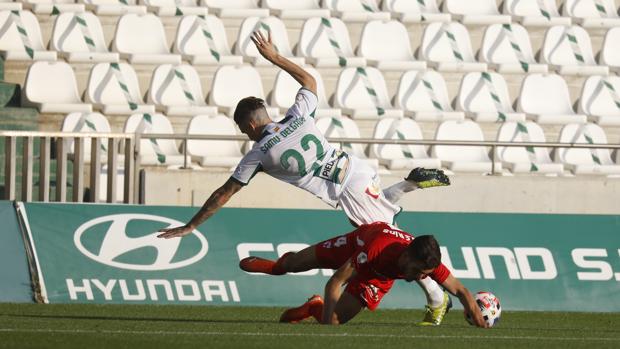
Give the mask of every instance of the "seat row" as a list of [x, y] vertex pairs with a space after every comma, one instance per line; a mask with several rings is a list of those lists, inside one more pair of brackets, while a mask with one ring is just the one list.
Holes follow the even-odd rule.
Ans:
[[136, 0], [81, 0], [76, 2], [72, 0], [26, 0], [15, 2], [4, 0], [0, 3], [0, 9], [21, 10], [22, 8], [31, 9], [36, 13], [45, 14], [68, 11], [75, 12], [91, 10], [100, 15], [134, 13], [143, 14], [150, 11], [162, 16], [171, 16], [189, 14], [205, 14], [210, 11], [224, 18], [243, 18], [251, 16], [265, 17], [270, 14], [287, 19], [301, 19], [318, 16], [325, 17], [333, 16], [348, 21], [361, 21], [395, 19], [407, 23], [458, 20], [465, 24], [480, 24], [520, 22], [525, 25], [540, 26], [575, 23], [588, 27], [605, 27], [618, 26], [620, 21], [614, 0], [564, 0], [560, 15], [555, 0], [504, 0], [501, 14], [495, 0], [478, 0], [471, 2], [459, 0], [444, 0], [441, 10], [436, 0], [322, 0], [297, 0], [293, 1], [277, 0], [141, 0], [139, 5]]
[[[479, 122], [523, 121], [527, 118], [542, 124], [584, 123], [588, 119], [602, 125], [620, 125], [620, 76], [591, 76], [584, 83], [576, 112], [573, 108], [567, 84], [560, 75], [532, 73], [526, 76], [522, 83], [515, 110], [504, 77], [499, 73], [473, 72], [464, 75], [454, 104], [449, 96], [443, 76], [435, 71], [407, 71], [401, 76], [396, 93], [391, 99], [383, 75], [377, 68], [349, 67], [341, 71], [331, 101], [327, 98], [321, 76], [315, 68], [306, 68], [317, 79], [319, 103], [316, 116], [332, 116], [349, 115], [355, 119], [370, 119], [407, 116], [419, 121], [462, 120], [467, 117]], [[31, 65], [26, 76], [22, 104], [38, 108], [43, 113], [91, 112], [93, 108], [107, 115], [162, 112], [172, 116], [214, 115], [219, 112], [231, 116], [238, 101], [246, 96], [266, 97], [260, 74], [252, 66], [222, 66], [215, 72], [209, 95], [203, 92], [201, 79], [193, 66], [165, 64], [159, 66], [153, 71], [145, 102], [133, 67], [126, 63], [98, 63], [91, 69], [82, 102], [72, 67], [67, 63], [41, 61]], [[280, 71], [276, 77], [273, 89], [267, 99], [269, 115], [277, 121], [291, 105], [299, 85], [290, 75]]]
[[[353, 143], [341, 143], [340, 148], [361, 158], [372, 166], [382, 165], [392, 170], [400, 170], [415, 167], [444, 168], [457, 172], [490, 172], [493, 166], [488, 147], [482, 146], [463, 146], [437, 145], [430, 147], [430, 154], [424, 145], [370, 144], [368, 159], [362, 145]], [[559, 148], [553, 152], [555, 161], [551, 161], [549, 149], [537, 147], [496, 147], [495, 168], [500, 173], [504, 167], [514, 173], [529, 172], [563, 174], [565, 169], [575, 174], [620, 174], [620, 163], [613, 163], [609, 149]], [[187, 140], [188, 162], [194, 161], [203, 166], [234, 167], [243, 155], [238, 141]], [[141, 139], [141, 162], [146, 165], [182, 165], [184, 158], [175, 141], [170, 139]], [[418, 123], [408, 118], [381, 119], [374, 125], [373, 139], [423, 140], [422, 133]], [[237, 135], [234, 121], [223, 115], [200, 115], [192, 118], [187, 127], [186, 133], [190, 135]], [[438, 126], [434, 139], [438, 141], [484, 141], [483, 133], [478, 124], [470, 120], [460, 121], [445, 121]], [[511, 122], [502, 123], [497, 134], [497, 142], [547, 142], [540, 126], [533, 122]], [[157, 114], [134, 114], [127, 119], [123, 132], [128, 133], [147, 133], [173, 134], [171, 123], [165, 115]], [[566, 124], [561, 130], [558, 143], [576, 143], [607, 144], [607, 138], [602, 128], [594, 124]], [[110, 132], [110, 126], [106, 118], [98, 113], [71, 113], [64, 120], [62, 130], [66, 132]], [[323, 117], [316, 120], [317, 127], [328, 137], [359, 138], [359, 131], [354, 121], [346, 117]], [[85, 142], [85, 161], [90, 161], [90, 142]], [[73, 152], [72, 144], [69, 152]]]

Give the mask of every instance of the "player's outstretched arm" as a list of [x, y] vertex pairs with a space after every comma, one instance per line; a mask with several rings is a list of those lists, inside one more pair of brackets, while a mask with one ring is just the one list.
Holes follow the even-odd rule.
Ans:
[[271, 31], [268, 32], [268, 36], [266, 39], [260, 31], [255, 31], [251, 37], [259, 52], [263, 57], [282, 69], [292, 76], [292, 77], [304, 87], [312, 92], [316, 95], [317, 93], [316, 81], [312, 75], [299, 66], [279, 54], [276, 49], [272, 41]]
[[474, 321], [477, 326], [485, 328], [489, 326], [487, 324], [484, 320], [479, 308], [470, 292], [468, 290], [460, 281], [450, 274], [447, 279], [441, 285], [449, 292], [455, 296], [458, 297], [465, 309], [466, 314], [470, 314], [471, 317]]
[[230, 198], [242, 188], [241, 184], [229, 178], [221, 187], [214, 191], [201, 208], [186, 225], [180, 227], [158, 230], [161, 234], [156, 237], [165, 239], [184, 236], [190, 233], [215, 213], [220, 208], [227, 203]]
[[[341, 266], [332, 276], [328, 281], [325, 287], [324, 302], [322, 324], [339, 324], [343, 322], [336, 313], [336, 306], [342, 294], [342, 287], [350, 278], [354, 276], [355, 271], [350, 258], [346, 263]], [[344, 319], [345, 323], [349, 319]]]

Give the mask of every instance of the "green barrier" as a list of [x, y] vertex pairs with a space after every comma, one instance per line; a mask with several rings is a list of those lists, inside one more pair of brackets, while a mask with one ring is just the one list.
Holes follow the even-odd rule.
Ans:
[[33, 302], [32, 290], [27, 258], [25, 251], [24, 242], [22, 238], [12, 201], [0, 201], [0, 222], [2, 222], [2, 229], [0, 229], [0, 302]]
[[[99, 303], [161, 303], [282, 306], [299, 304], [314, 293], [321, 293], [332, 270], [317, 270], [279, 277], [247, 274], [238, 268], [238, 261], [249, 254], [274, 258], [285, 253], [352, 230], [342, 212], [327, 210], [259, 209], [223, 209], [192, 234], [180, 239], [163, 240], [154, 238], [156, 229], [185, 222], [196, 212], [196, 208], [106, 205], [42, 204], [25, 204], [32, 237], [37, 251], [44, 296], [52, 303], [90, 302]], [[406, 213], [399, 215], [399, 225], [414, 234], [435, 234], [442, 246], [444, 261], [471, 291], [488, 290], [498, 295], [505, 309], [535, 310], [620, 311], [620, 216], [438, 213]], [[421, 308], [426, 301], [417, 285], [399, 281], [383, 301], [382, 308]]]

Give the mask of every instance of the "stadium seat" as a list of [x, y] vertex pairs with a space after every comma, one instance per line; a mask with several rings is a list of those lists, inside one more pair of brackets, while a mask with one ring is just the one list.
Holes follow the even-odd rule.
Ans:
[[[547, 148], [535, 147], [497, 147], [496, 150], [497, 159], [502, 162], [502, 166], [514, 173], [526, 173], [528, 172], [550, 174], [562, 174], [564, 170], [563, 164], [552, 162]], [[522, 123], [520, 122], [509, 121], [502, 124], [498, 131], [497, 137], [497, 141], [502, 142], [536, 142], [545, 143], [546, 141], [542, 128], [537, 124], [531, 121]]]
[[8, 0], [0, 0], [0, 11], [8, 10], [11, 11], [20, 11], [23, 9], [22, 2], [18, 1]]
[[[456, 172], [481, 172], [486, 173], [492, 171], [493, 164], [489, 156], [488, 150], [483, 146], [434, 145], [431, 149], [431, 156], [440, 159], [443, 167]], [[484, 139], [482, 131], [478, 124], [470, 120], [458, 121], [451, 120], [442, 122], [437, 128], [435, 139], [438, 141], [473, 141], [482, 142]], [[502, 169], [501, 162], [495, 162], [495, 172], [501, 172]]]
[[[140, 163], [144, 165], [182, 165], [184, 161], [183, 155], [179, 152], [174, 139], [148, 139], [142, 138], [140, 141]], [[143, 114], [132, 114], [126, 121], [124, 128], [124, 133], [149, 134], [147, 133], [168, 134], [174, 134], [172, 126], [169, 120], [164, 115], [157, 113], [149, 114], [147, 113]], [[187, 160], [189, 165], [190, 159]]]
[[[370, 155], [378, 159], [380, 164], [385, 166], [391, 170], [400, 170], [411, 169], [416, 167], [433, 168], [440, 168], [441, 164], [440, 160], [436, 158], [429, 158], [425, 145], [405, 145], [383, 144], [372, 144], [370, 150]], [[424, 139], [420, 128], [416, 122], [408, 118], [386, 118], [378, 121], [374, 127], [373, 138], [378, 139], [421, 140]]]
[[[243, 156], [238, 142], [234, 141], [200, 140], [196, 139], [189, 139], [187, 142], [188, 152], [194, 161], [205, 167], [223, 167], [230, 168], [237, 165]], [[192, 118], [187, 127], [187, 134], [192, 135], [237, 135], [236, 124], [228, 117], [220, 114], [218, 115], [198, 115]]]
[[[101, 133], [111, 133], [111, 127], [106, 117], [99, 113], [90, 113], [74, 112], [69, 114], [64, 118], [61, 129], [62, 132], [66, 132]], [[91, 138], [85, 138], [83, 151], [85, 163], [91, 163]], [[101, 139], [101, 155], [100, 159], [102, 163], [107, 162], [107, 139]], [[70, 157], [74, 153], [74, 138], [65, 138], [65, 145], [68, 146], [68, 153]]]
[[547, 63], [554, 66], [558, 73], [562, 75], [608, 75], [610, 69], [605, 66], [597, 65], [594, 59], [589, 35], [581, 26], [553, 26], [547, 30], [541, 50], [541, 58], [543, 63]]
[[147, 7], [148, 11], [154, 13], [158, 16], [173, 16], [196, 15], [206, 16], [208, 12], [208, 8], [199, 6], [196, 0], [142, 0]]
[[561, 76], [556, 74], [548, 74], [544, 75], [535, 73], [526, 76], [522, 83], [519, 95], [517, 111], [526, 113], [526, 117], [533, 120], [539, 124], [553, 124], [586, 123], [586, 116], [581, 114], [576, 114], [572, 108], [571, 101], [567, 84]]
[[96, 65], [91, 69], [85, 93], [85, 100], [93, 104], [94, 108], [101, 111], [104, 115], [130, 115], [136, 113], [154, 113], [156, 108], [152, 105], [145, 105], [140, 90], [137, 76], [132, 66], [126, 63], [101, 63]]
[[205, 102], [205, 96], [202, 89], [200, 78], [196, 70], [190, 65], [185, 64], [173, 66], [169, 64], [165, 64], [157, 67], [154, 71], [150, 83], [147, 100], [150, 103], [155, 104], [156, 108], [169, 116], [192, 116], [201, 114], [214, 115], [217, 113], [217, 108], [213, 106], [207, 106]]
[[125, 14], [118, 21], [113, 42], [113, 50], [120, 53], [122, 58], [127, 60], [133, 64], [162, 64], [167, 63], [176, 64], [180, 64], [182, 57], [178, 54], [171, 54], [167, 42], [163, 25], [160, 19], [153, 14], [142, 15], [132, 14]]
[[525, 121], [525, 114], [515, 112], [512, 107], [512, 101], [508, 93], [508, 88], [503, 76], [497, 73], [481, 73], [473, 72], [465, 75], [461, 81], [458, 95], [456, 99], [456, 106], [457, 110], [465, 111], [470, 118], [477, 122]]
[[84, 4], [79, 4], [72, 0], [22, 0], [23, 5], [24, 9], [28, 9], [35, 13], [39, 15], [50, 15], [59, 13], [70, 12], [84, 12], [85, 8]]
[[395, 20], [386, 21], [374, 20], [367, 23], [363, 28], [359, 45], [357, 51], [358, 55], [366, 58], [369, 65], [376, 67], [383, 71], [398, 70], [426, 70], [426, 62], [415, 60], [411, 49], [409, 36], [406, 27], [401, 23]]
[[620, 73], [620, 28], [616, 27], [609, 30], [607, 32], [604, 39], [602, 48], [599, 57], [599, 63], [609, 66], [609, 69], [617, 74]]
[[283, 19], [306, 19], [314, 17], [330, 17], [330, 9], [320, 8], [319, 0], [297, 0], [293, 1], [287, 0], [262, 0], [262, 7], [270, 9], [271, 14]]
[[448, 95], [446, 84], [441, 74], [432, 70], [428, 70], [424, 72], [414, 71], [406, 72], [401, 76], [394, 101], [395, 107], [404, 110], [405, 115], [413, 118], [418, 121], [464, 120], [464, 112], [456, 112], [452, 109]]
[[[565, 148], [557, 148], [555, 155], [555, 160], [564, 163], [566, 168], [576, 174], [601, 174], [606, 175], [613, 174], [615, 175], [620, 174], [620, 165], [613, 163], [609, 149]], [[569, 124], [564, 126], [560, 132], [559, 143], [575, 143], [608, 144], [607, 139], [603, 130], [599, 125], [591, 124]]]
[[265, 17], [269, 16], [269, 9], [260, 8], [258, 4], [259, 0], [201, 0], [201, 5], [207, 7], [211, 13], [213, 13], [222, 18], [235, 18], [258, 17]]
[[[328, 138], [360, 138], [360, 132], [355, 122], [349, 118], [344, 116], [342, 117], [324, 117], [316, 120], [316, 127]], [[367, 158], [364, 152], [364, 145], [357, 143], [341, 143], [329, 142], [338, 148], [360, 159], [374, 169], [377, 169], [379, 164], [378, 160], [374, 158]]]
[[563, 7], [563, 14], [572, 18], [573, 23], [581, 26], [585, 28], [610, 28], [620, 26], [620, 20], [614, 0], [565, 0]]
[[86, 4], [86, 9], [93, 12], [98, 15], [107, 16], [119, 16], [127, 14], [136, 14], [143, 15], [147, 13], [147, 7], [143, 5], [137, 5], [137, 0], [80, 0]]
[[497, 5], [495, 0], [477, 0], [473, 1], [453, 0], [444, 0], [443, 5], [443, 11], [452, 15], [452, 18], [460, 21], [465, 24], [484, 25], [498, 23], [502, 23], [507, 24], [511, 22], [511, 17], [508, 15], [502, 15], [498, 10]]
[[39, 61], [44, 60], [51, 61], [55, 61], [57, 57], [56, 52], [46, 50], [43, 44], [40, 27], [36, 17], [29, 11], [14, 11], [5, 10], [0, 12], [0, 42], [0, 55], [3, 60], [34, 60]]
[[[276, 76], [273, 89], [269, 97], [270, 105], [279, 108], [281, 114], [285, 115], [294, 102], [297, 92], [301, 86], [292, 76], [284, 71], [280, 70]], [[318, 108], [315, 111], [315, 117], [338, 117], [342, 115], [341, 110], [337, 108], [333, 108], [328, 104], [328, 100], [325, 93], [323, 81], [319, 72], [315, 69], [311, 67], [304, 67], [305, 70], [315, 77], [317, 85]]]
[[307, 62], [317, 67], [345, 67], [366, 66], [366, 61], [364, 58], [355, 56], [352, 48], [348, 30], [344, 23], [339, 19], [335, 18], [315, 17], [304, 22], [297, 47], [297, 55], [305, 58]]
[[272, 63], [261, 56], [251, 38], [253, 31], [259, 31], [267, 38], [269, 32], [271, 32], [273, 42], [279, 54], [299, 65], [304, 65], [305, 61], [303, 57], [295, 57], [290, 47], [288, 35], [286, 28], [282, 20], [276, 17], [271, 16], [269, 17], [249, 17], [244, 20], [238, 33], [237, 41], [233, 50], [235, 54], [243, 56], [244, 60], [258, 66], [272, 66]]
[[451, 22], [451, 15], [447, 13], [440, 13], [436, 0], [413, 1], [409, 0], [382, 0], [382, 10], [391, 13], [391, 18], [401, 21], [403, 23], [439, 22]]
[[504, 6], [503, 13], [513, 16], [514, 20], [517, 21], [526, 27], [533, 27], [561, 25], [570, 25], [571, 21], [570, 17], [562, 17], [559, 13], [556, 3], [556, 0], [504, 0]]
[[620, 126], [620, 77], [616, 76], [610, 76], [606, 77], [600, 76], [591, 76], [584, 83], [578, 105], [578, 112], [588, 115], [589, 121], [595, 122], [600, 125], [607, 125]]
[[[265, 95], [261, 78], [257, 70], [250, 66], [222, 66], [216, 71], [213, 79], [209, 96], [209, 104], [217, 106], [219, 111], [227, 115], [232, 117], [237, 104], [242, 98], [252, 96], [264, 99]], [[266, 106], [267, 112], [274, 120], [280, 118], [277, 108]]]
[[225, 29], [221, 20], [213, 15], [209, 15], [203, 18], [195, 15], [187, 15], [182, 18], [177, 28], [176, 37], [173, 47], [173, 52], [182, 54], [183, 59], [188, 61], [193, 65], [200, 65], [204, 64], [213, 65], [234, 65], [243, 63], [243, 57], [239, 56], [233, 55], [229, 47]]
[[350, 67], [342, 70], [339, 76], [334, 95], [334, 106], [341, 108], [344, 114], [349, 115], [355, 119], [372, 119], [382, 117], [398, 117], [403, 116], [403, 111], [392, 106], [389, 99], [385, 80], [381, 72], [376, 68], [371, 67], [367, 68], [359, 68]]
[[545, 64], [540, 64], [535, 61], [529, 36], [527, 30], [522, 26], [518, 24], [492, 24], [485, 31], [479, 55], [479, 60], [488, 63], [489, 67], [500, 73], [546, 73], [549, 67]]
[[68, 64], [64, 62], [55, 62], [39, 61], [32, 64], [28, 69], [25, 80], [22, 97], [22, 105], [36, 108], [42, 113], [57, 113], [88, 112], [92, 112], [92, 105], [88, 103], [83, 103], [80, 99], [76, 79], [72, 67]]
[[390, 13], [386, 12], [380, 11], [375, 0], [323, 0], [323, 7], [329, 9], [333, 16], [337, 17], [344, 21], [365, 22], [376, 19], [381, 20], [390, 20]]
[[418, 53], [418, 58], [428, 61], [429, 66], [433, 67], [441, 71], [454, 71], [458, 72], [481, 71], [486, 71], [487, 67], [486, 63], [476, 62], [473, 55], [469, 34], [464, 25], [456, 22], [450, 23], [430, 23], [423, 32], [422, 43]]
[[118, 53], [108, 51], [101, 24], [98, 17], [89, 11], [82, 13], [62, 13], [55, 19], [52, 35], [50, 42], [50, 46], [69, 62], [118, 62], [120, 57]]

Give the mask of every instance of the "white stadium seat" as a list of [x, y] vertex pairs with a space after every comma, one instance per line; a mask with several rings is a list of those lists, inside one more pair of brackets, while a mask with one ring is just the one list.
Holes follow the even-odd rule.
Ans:
[[481, 73], [473, 72], [465, 75], [461, 81], [458, 95], [456, 101], [457, 110], [465, 111], [474, 121], [479, 122], [525, 121], [525, 113], [516, 113], [512, 107], [512, 100], [508, 93], [508, 88], [503, 76], [497, 73]]
[[[565, 171], [562, 163], [555, 163], [551, 160], [548, 148], [534, 147], [497, 147], [496, 150], [497, 159], [502, 162], [502, 166], [514, 173], [525, 173], [529, 172], [549, 174], [561, 174]], [[532, 142], [545, 143], [546, 141], [542, 128], [537, 124], [531, 121], [520, 123], [512, 121], [502, 123], [497, 135], [497, 141], [502, 142]]]
[[545, 73], [549, 70], [547, 65], [537, 63], [534, 57], [530, 40], [527, 30], [522, 26], [518, 24], [492, 24], [485, 31], [481, 47], [478, 58], [482, 61], [488, 63], [489, 67], [500, 73]]
[[339, 18], [333, 18], [315, 17], [305, 21], [300, 34], [299, 42], [297, 46], [297, 55], [305, 58], [307, 62], [317, 67], [360, 66], [366, 66], [366, 61], [364, 58], [355, 56], [352, 48], [348, 30], [344, 23]]
[[375, 0], [323, 0], [323, 7], [331, 10], [333, 16], [337, 17], [345, 21], [350, 21], [365, 22], [376, 19], [383, 20], [390, 20], [390, 13], [386, 12], [380, 11]]
[[360, 67], [357, 68], [351, 67], [342, 70], [339, 76], [334, 95], [334, 106], [342, 109], [344, 114], [349, 115], [355, 119], [373, 119], [381, 117], [398, 117], [403, 116], [403, 110], [395, 108], [391, 105], [387, 90], [385, 79], [382, 74], [378, 69], [371, 67], [365, 69]]
[[24, 9], [30, 9], [35, 13], [41, 15], [50, 15], [55, 14], [58, 12], [62, 13], [67, 12], [84, 12], [85, 8], [84, 4], [78, 4], [73, 0], [22, 0]]
[[[370, 154], [378, 159], [380, 164], [385, 166], [391, 170], [400, 170], [409, 169], [417, 167], [432, 168], [441, 168], [441, 161], [436, 158], [429, 158], [425, 145], [405, 145], [383, 144], [372, 144], [370, 150]], [[374, 127], [373, 138], [378, 139], [423, 140], [421, 129], [416, 122], [408, 118], [386, 118], [378, 121]]]
[[138, 14], [143, 15], [147, 13], [147, 7], [143, 5], [137, 5], [137, 0], [126, 0], [122, 1], [118, 0], [79, 0], [85, 2], [87, 10], [92, 11], [97, 15], [108, 16], [118, 16], [126, 14]]
[[[43, 44], [40, 27], [36, 17], [29, 11], [17, 11], [14, 13], [8, 10], [0, 11], [0, 25], [2, 29], [0, 32], [0, 56], [5, 60], [39, 60], [55, 61], [57, 57], [56, 52], [46, 50]], [[26, 33], [25, 37], [20, 34], [20, 30]], [[19, 30], [17, 23], [21, 23]]]
[[616, 76], [610, 76], [606, 77], [600, 76], [591, 76], [584, 83], [578, 105], [578, 112], [588, 115], [589, 121], [595, 122], [600, 125], [607, 125], [620, 126], [620, 77]]
[[[442, 162], [442, 166], [456, 172], [472, 172], [491, 173], [493, 164], [489, 157], [488, 150], [483, 146], [436, 145], [431, 148], [431, 156], [439, 158]], [[478, 124], [470, 120], [458, 121], [451, 120], [442, 122], [438, 127], [436, 131], [435, 139], [439, 141], [473, 141], [482, 142], [484, 139], [482, 131]], [[501, 172], [502, 169], [501, 162], [495, 162], [495, 172]]]
[[269, 9], [260, 8], [258, 4], [259, 0], [201, 0], [201, 5], [209, 8], [210, 12], [215, 14], [219, 17], [224, 18], [235, 18], [258, 17], [265, 17], [269, 15]]
[[412, 117], [418, 121], [433, 121], [456, 120], [464, 120], [464, 112], [457, 112], [452, 109], [448, 95], [446, 84], [441, 74], [432, 70], [428, 70], [423, 72], [415, 71], [410, 71], [403, 74], [400, 79], [394, 102], [396, 107], [404, 110], [406, 116]]
[[234, 50], [235, 54], [243, 56], [246, 61], [254, 65], [271, 66], [273, 64], [261, 56], [251, 38], [253, 32], [259, 31], [267, 38], [270, 31], [273, 42], [279, 54], [299, 65], [303, 65], [305, 61], [303, 57], [295, 57], [290, 47], [288, 35], [286, 28], [282, 20], [276, 17], [271, 16], [269, 17], [249, 17], [244, 20], [238, 33], [237, 41]]
[[234, 65], [243, 63], [243, 56], [233, 55], [229, 46], [224, 26], [221, 20], [217, 17], [213, 15], [209, 15], [204, 18], [194, 15], [187, 15], [182, 18], [177, 28], [176, 37], [173, 47], [173, 52], [182, 54], [183, 59], [188, 61], [193, 65], [200, 65], [204, 64], [213, 65]]
[[362, 31], [360, 42], [357, 52], [359, 56], [366, 58], [369, 65], [376, 67], [382, 71], [397, 70], [422, 70], [426, 69], [426, 62], [415, 60], [411, 49], [409, 36], [406, 27], [398, 21], [394, 20], [386, 21], [374, 20], [366, 23]]
[[565, 0], [563, 7], [563, 14], [572, 18], [574, 24], [577, 24], [585, 28], [610, 28], [620, 26], [620, 20], [614, 0]]
[[563, 25], [570, 25], [571, 21], [570, 17], [562, 17], [559, 13], [556, 3], [556, 0], [505, 0], [503, 13], [508, 14], [513, 16], [514, 20], [527, 27], [529, 27]]
[[600, 64], [603, 64], [609, 66], [610, 70], [616, 73], [620, 73], [620, 27], [609, 29], [606, 34], [603, 42], [603, 46], [600, 53], [599, 60]]
[[208, 11], [206, 7], [199, 6], [196, 0], [142, 0], [147, 7], [148, 10], [160, 16], [173, 16], [196, 15], [207, 15]]
[[76, 79], [72, 67], [68, 64], [64, 62], [55, 62], [39, 61], [32, 64], [28, 69], [23, 90], [22, 99], [22, 105], [36, 108], [42, 113], [59, 113], [82, 112], [92, 112], [92, 105], [88, 103], [83, 103], [80, 99]]
[[[555, 155], [555, 160], [564, 163], [566, 168], [576, 174], [600, 174], [607, 175], [611, 174], [615, 175], [620, 174], [620, 165], [613, 163], [609, 149], [568, 148], [557, 148]], [[600, 126], [593, 124], [569, 124], [564, 126], [560, 132], [559, 143], [577, 143], [608, 144], [607, 139], [603, 130]]]
[[404, 23], [439, 22], [451, 22], [451, 14], [440, 12], [436, 0], [410, 1], [412, 0], [382, 0], [382, 10], [391, 13], [391, 18], [398, 20]]
[[587, 32], [581, 26], [553, 26], [547, 30], [541, 50], [541, 60], [544, 62], [554, 66], [558, 73], [562, 75], [607, 75], [609, 72], [609, 67], [597, 65], [594, 59], [590, 38]]
[[[272, 106], [279, 108], [281, 114], [284, 115], [292, 105], [294, 103], [297, 92], [301, 86], [292, 76], [284, 71], [279, 70], [276, 76], [273, 89], [270, 95], [269, 101]], [[342, 115], [341, 110], [337, 108], [332, 108], [329, 104], [325, 93], [323, 81], [319, 72], [315, 69], [311, 67], [304, 67], [305, 70], [311, 74], [315, 78], [317, 85], [318, 106], [315, 112], [315, 117], [337, 117]]]
[[[193, 160], [206, 167], [223, 167], [230, 168], [237, 165], [243, 156], [239, 143], [234, 141], [201, 140], [195, 139], [189, 139], [187, 142], [187, 152], [191, 155]], [[187, 129], [187, 134], [192, 135], [237, 135], [236, 126], [234, 122], [228, 117], [220, 114], [218, 115], [198, 115], [192, 118], [189, 123]]]
[[98, 17], [89, 11], [82, 13], [61, 13], [55, 20], [50, 43], [50, 47], [59, 53], [61, 57], [65, 58], [70, 62], [118, 62], [119, 58], [118, 53], [108, 51], [101, 24]]
[[[222, 66], [216, 71], [213, 79], [209, 96], [209, 104], [217, 106], [219, 111], [227, 115], [232, 117], [238, 102], [243, 98], [250, 96], [265, 99], [265, 95], [261, 78], [257, 70], [250, 66]], [[266, 106], [268, 114], [274, 119], [278, 119], [280, 116], [277, 108]]]
[[[99, 113], [90, 113], [74, 112], [69, 114], [64, 118], [61, 129], [62, 132], [66, 132], [101, 133], [111, 133], [111, 127], [106, 117]], [[84, 157], [84, 163], [91, 163], [91, 138], [85, 138], [83, 151]], [[101, 138], [101, 162], [103, 163], [107, 162], [107, 148], [108, 146], [106, 138]], [[71, 157], [75, 150], [74, 139], [69, 137], [65, 139], [65, 145], [68, 145], [68, 153]]]
[[213, 106], [207, 106], [205, 100], [199, 76], [196, 70], [190, 65], [185, 64], [177, 65], [164, 64], [159, 66], [154, 70], [149, 88], [147, 100], [150, 103], [155, 104], [157, 109], [169, 116], [173, 115], [184, 116], [192, 116], [201, 114], [214, 115], [217, 113], [217, 108]]
[[101, 63], [96, 65], [91, 69], [85, 93], [85, 100], [93, 104], [94, 108], [100, 111], [106, 115], [130, 115], [136, 113], [153, 113], [156, 108], [152, 105], [145, 105], [140, 90], [137, 76], [132, 66], [126, 63]]
[[5, 0], [0, 0], [0, 11], [8, 10], [11, 11], [21, 11], [23, 8], [22, 3], [21, 1]]
[[512, 18], [508, 15], [502, 15], [498, 10], [497, 5], [495, 0], [477, 0], [473, 1], [453, 0], [444, 0], [443, 5], [444, 12], [450, 13], [454, 19], [458, 20], [465, 24], [471, 24], [484, 25], [496, 23], [510, 23]]
[[586, 116], [582, 114], [576, 114], [572, 108], [571, 101], [567, 84], [562, 77], [556, 74], [531, 74], [526, 76], [522, 83], [519, 95], [518, 104], [518, 111], [526, 113], [526, 117], [535, 121], [539, 124], [553, 124], [586, 123]]
[[330, 17], [330, 10], [320, 7], [319, 0], [297, 0], [293, 1], [287, 0], [262, 0], [262, 7], [270, 9], [272, 15], [276, 16], [283, 19], [305, 19], [315, 17]]
[[[179, 152], [175, 140], [171, 139], [152, 139], [141, 138], [140, 143], [140, 163], [144, 165], [182, 165], [184, 161], [183, 155]], [[152, 133], [161, 134], [174, 134], [172, 126], [169, 120], [164, 115], [157, 113], [150, 114], [132, 114], [126, 121], [123, 132], [127, 133], [146, 134]], [[189, 158], [187, 163], [190, 164]]]
[[[342, 117], [324, 117], [316, 120], [316, 127], [328, 138], [360, 138], [359, 128], [355, 122], [349, 118], [344, 116]], [[364, 145], [357, 143], [342, 143], [336, 144], [333, 142], [329, 142], [338, 148], [360, 159], [374, 169], [377, 169], [379, 164], [378, 160], [374, 158], [367, 158], [364, 151]]]
[[418, 53], [418, 58], [428, 61], [429, 66], [433, 67], [441, 71], [454, 71], [458, 72], [479, 71], [486, 71], [487, 67], [486, 63], [477, 62], [474, 57], [468, 31], [464, 25], [456, 22], [450, 23], [430, 23], [423, 32], [422, 43]]
[[180, 64], [181, 60], [181, 56], [177, 54], [171, 54], [168, 45], [163, 25], [160, 19], [153, 14], [142, 15], [132, 14], [122, 15], [118, 21], [113, 42], [113, 49], [121, 54], [121, 58], [128, 60], [131, 64], [161, 64], [165, 63]]

